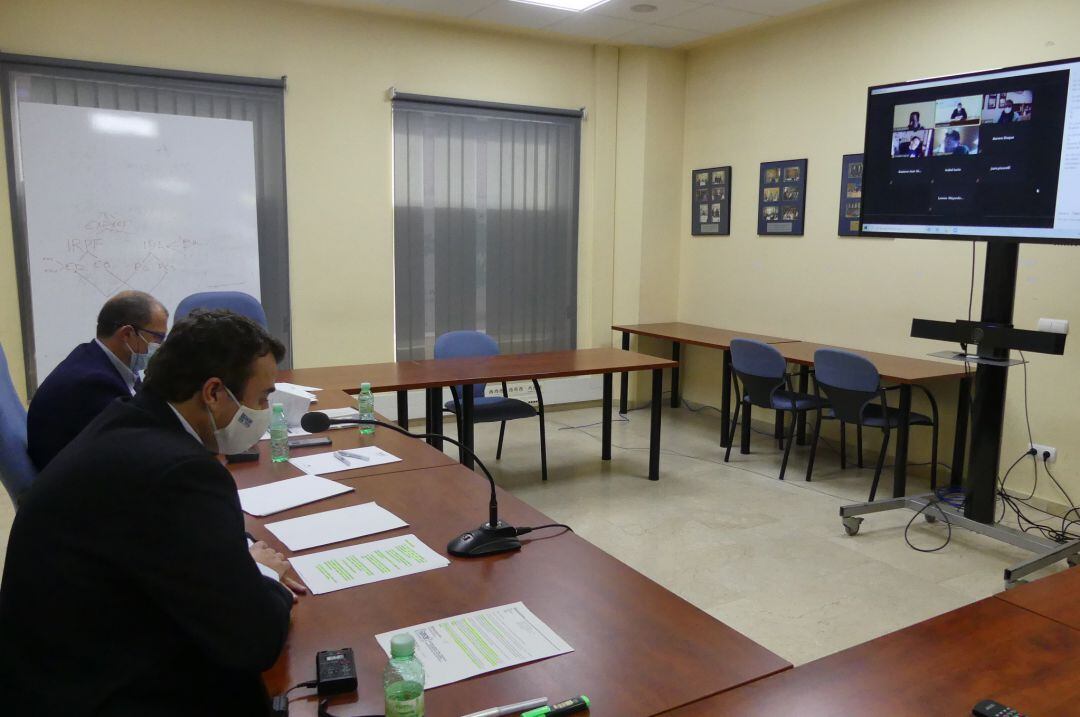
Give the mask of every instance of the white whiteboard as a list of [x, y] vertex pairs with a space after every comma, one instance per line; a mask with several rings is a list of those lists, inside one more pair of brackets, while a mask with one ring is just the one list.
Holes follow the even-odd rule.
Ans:
[[19, 145], [27, 227], [27, 246], [37, 382], [41, 382], [74, 346], [94, 337], [97, 314], [106, 299], [122, 290], [135, 289], [152, 293], [172, 314], [181, 299], [198, 291], [235, 290], [260, 298], [253, 127], [249, 121], [167, 115], [23, 102], [19, 103]]

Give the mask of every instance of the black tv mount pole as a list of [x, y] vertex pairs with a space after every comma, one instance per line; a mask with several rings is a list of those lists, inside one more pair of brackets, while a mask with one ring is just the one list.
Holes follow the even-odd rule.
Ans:
[[[1022, 362], [1011, 358], [1010, 350], [1060, 355], [1064, 353], [1066, 335], [1046, 332], [1016, 329], [1012, 326], [1014, 308], [1019, 248], [1018, 242], [994, 238], [987, 241], [987, 247], [980, 321], [961, 320], [950, 322], [913, 318], [911, 336], [960, 343], [965, 352], [943, 352], [936, 355], [976, 364], [967, 468], [963, 487], [965, 496], [963, 513], [937, 500], [935, 495], [904, 497], [845, 506], [840, 511], [847, 533], [852, 536], [858, 532], [862, 514], [905, 508], [923, 511], [928, 520], [935, 520], [939, 515], [955, 526], [963, 527], [1034, 552], [1039, 557], [1005, 570], [1006, 585], [1011, 586], [1022, 576], [1064, 558], [1073, 564], [1080, 562], [1080, 541], [1060, 543], [995, 524], [995, 506], [1005, 414], [1007, 378], [1009, 368]], [[965, 351], [971, 344], [977, 347], [974, 355]]]

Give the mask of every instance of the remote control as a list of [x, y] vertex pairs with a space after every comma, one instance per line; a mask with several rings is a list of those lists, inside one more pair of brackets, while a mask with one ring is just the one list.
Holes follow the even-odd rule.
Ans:
[[976, 704], [972, 711], [972, 715], [979, 717], [1025, 717], [1016, 710], [1005, 706], [993, 700], [983, 700]]

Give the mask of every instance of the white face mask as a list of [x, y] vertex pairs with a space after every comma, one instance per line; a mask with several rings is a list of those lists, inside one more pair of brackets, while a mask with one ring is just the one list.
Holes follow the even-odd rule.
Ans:
[[238, 406], [238, 410], [228, 425], [219, 429], [216, 425], [212, 411], [207, 407], [218, 452], [227, 455], [241, 453], [256, 445], [268, 428], [272, 418], [272, 408], [254, 409], [240, 403], [226, 386], [226, 392]]

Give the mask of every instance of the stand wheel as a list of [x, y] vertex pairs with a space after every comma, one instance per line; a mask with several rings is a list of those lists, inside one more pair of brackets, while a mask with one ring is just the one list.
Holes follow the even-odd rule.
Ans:
[[939, 520], [936, 516], [924, 513], [924, 518], [927, 523], [931, 524], [935, 523]]
[[842, 519], [843, 525], [846, 532], [849, 536], [853, 536], [857, 534], [864, 519], [860, 517], [847, 517]]
[[1066, 557], [1066, 561], [1069, 567], [1077, 567], [1080, 563], [1080, 553], [1075, 553]]

